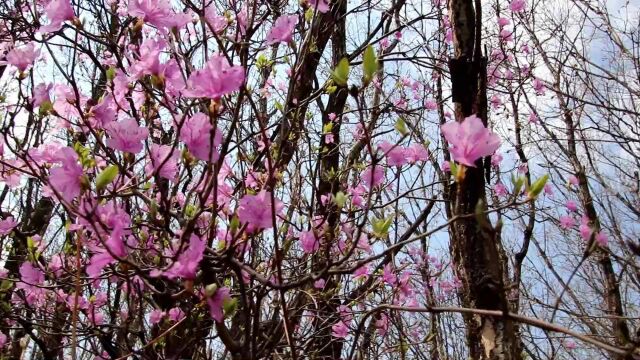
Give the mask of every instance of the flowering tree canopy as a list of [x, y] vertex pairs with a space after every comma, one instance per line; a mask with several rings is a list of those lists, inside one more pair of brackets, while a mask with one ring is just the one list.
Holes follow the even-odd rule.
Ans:
[[340, 0], [265, 1], [259, 0], [14, 0], [0, 5], [0, 359], [468, 359], [631, 359], [640, 357], [640, 226], [640, 34], [637, 4], [586, 0], [447, 0], [350, 1]]

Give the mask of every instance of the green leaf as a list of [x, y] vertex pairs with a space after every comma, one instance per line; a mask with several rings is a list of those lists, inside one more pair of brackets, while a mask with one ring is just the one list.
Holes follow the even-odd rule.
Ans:
[[228, 298], [230, 299], [225, 299], [223, 302], [223, 308], [225, 316], [228, 317], [232, 316], [235, 312], [237, 308], [238, 301], [234, 298]]
[[540, 194], [547, 182], [549, 178], [549, 174], [545, 174], [545, 175], [538, 179], [530, 186], [529, 191], [529, 195], [528, 193], [529, 198], [534, 199]]
[[365, 51], [363, 57], [363, 70], [364, 84], [367, 85], [373, 78], [375, 74], [378, 70], [378, 61], [373, 47], [370, 44]]
[[210, 284], [205, 287], [205, 293], [206, 297], [210, 297], [214, 296], [218, 289], [217, 284], [213, 283], [211, 284]]
[[340, 192], [336, 193], [334, 200], [336, 204], [339, 208], [343, 208], [346, 204], [347, 198], [345, 194], [342, 191], [338, 191]]
[[333, 85], [329, 86], [327, 86], [325, 91], [327, 94], [331, 94], [335, 92], [337, 89], [337, 87]]
[[512, 175], [511, 180], [514, 186], [514, 188], [513, 193], [515, 197], [519, 196], [520, 192], [525, 184], [525, 178], [522, 176], [517, 177], [517, 178]]
[[349, 60], [346, 58], [342, 58], [333, 72], [332, 77], [335, 83], [341, 86], [346, 86], [348, 80], [350, 69]]
[[400, 116], [396, 122], [395, 127], [395, 128], [400, 134], [404, 136], [408, 134], [409, 133], [409, 129], [408, 131], [405, 120], [401, 117]]
[[384, 219], [374, 218], [371, 222], [373, 230], [373, 233], [376, 237], [381, 238], [386, 238], [388, 235], [389, 229], [391, 225], [393, 220], [392, 217], [391, 217]]
[[98, 191], [103, 189], [113, 181], [119, 173], [118, 167], [115, 165], [111, 165], [106, 167], [103, 171], [99, 173], [96, 179], [96, 188]]
[[306, 22], [312, 22], [310, 21], [314, 18], [313, 17], [314, 12], [312, 8], [310, 6], [305, 13], [305, 18]]
[[108, 81], [110, 81], [114, 79], [116, 74], [116, 69], [113, 67], [111, 67], [106, 70], [106, 77]]

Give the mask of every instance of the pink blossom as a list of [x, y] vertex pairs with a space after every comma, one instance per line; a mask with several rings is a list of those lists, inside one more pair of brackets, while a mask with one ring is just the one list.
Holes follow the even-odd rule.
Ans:
[[442, 132], [448, 142], [452, 144], [451, 153], [454, 159], [460, 163], [468, 166], [475, 167], [475, 163], [479, 158], [491, 155], [497, 150], [500, 145], [500, 140], [498, 136], [485, 127], [480, 119], [474, 115], [466, 118], [462, 123], [454, 122], [447, 123], [441, 126]]
[[172, 148], [171, 146], [165, 145], [152, 144], [150, 148], [150, 162], [147, 167], [147, 172], [157, 172], [159, 176], [172, 181], [176, 176], [178, 172], [178, 167], [179, 155], [177, 150]]
[[450, 162], [446, 161], [444, 161], [441, 165], [441, 170], [444, 172], [450, 172], [451, 170], [451, 166]]
[[586, 216], [582, 216], [581, 221], [581, 223], [579, 227], [580, 236], [581, 236], [583, 240], [588, 241], [590, 238], [593, 231], [590, 225], [590, 221], [589, 220]]
[[294, 15], [288, 16], [281, 16], [277, 19], [267, 35], [266, 40], [266, 44], [269, 45], [282, 42], [287, 43], [291, 42], [294, 30], [298, 20], [298, 17]]
[[309, 3], [312, 8], [317, 9], [317, 11], [321, 13], [325, 13], [329, 11], [330, 6], [328, 0], [308, 0]]
[[83, 175], [83, 168], [78, 162], [78, 156], [72, 148], [68, 147], [64, 147], [60, 149], [59, 161], [63, 165], [50, 169], [49, 184], [54, 190], [58, 192], [65, 201], [70, 202], [81, 193], [81, 178]]
[[369, 266], [365, 264], [366, 265], [363, 265], [354, 271], [353, 275], [355, 280], [362, 278], [367, 278], [370, 274], [371, 270], [370, 272]]
[[510, 24], [510, 20], [507, 18], [502, 17], [498, 18], [498, 24], [500, 28], [502, 28]]
[[544, 194], [552, 196], [553, 194], [553, 188], [551, 184], [547, 183], [544, 187]]
[[493, 154], [491, 158], [491, 165], [495, 167], [498, 167], [502, 161], [503, 159], [503, 155], [497, 152]]
[[535, 124], [539, 124], [539, 118], [536, 113], [532, 111], [529, 115], [528, 121], [531, 123]]
[[194, 234], [191, 234], [189, 244], [183, 252], [179, 255], [177, 259], [163, 274], [166, 277], [171, 279], [179, 277], [186, 279], [194, 279], [200, 262], [203, 257], [206, 244], [201, 238]]
[[[214, 162], [218, 160], [219, 154], [216, 148], [222, 143], [222, 134], [218, 129], [214, 129], [210, 122], [209, 117], [203, 113], [197, 113], [186, 120], [181, 130], [180, 138], [187, 146], [190, 152], [197, 158], [204, 161]], [[213, 139], [211, 134], [213, 129]]]
[[500, 36], [503, 41], [509, 42], [513, 41], [513, 37], [512, 36], [513, 32], [510, 30], [506, 29], [502, 29], [500, 32]]
[[413, 164], [419, 161], [425, 161], [429, 159], [429, 153], [424, 145], [418, 143], [414, 143], [414, 144], [410, 146], [405, 150], [405, 154], [407, 158], [408, 163]]
[[435, 100], [431, 99], [427, 99], [424, 103], [424, 107], [428, 110], [436, 110], [437, 108], [437, 103]]
[[130, 117], [122, 121], [109, 124], [106, 129], [107, 133], [110, 137], [107, 141], [108, 146], [114, 149], [135, 154], [139, 152], [143, 149], [143, 142], [149, 135], [148, 129], [145, 127], [140, 127], [136, 121]]
[[70, 0], [52, 0], [45, 8], [45, 12], [49, 21], [49, 25], [43, 26], [37, 31], [44, 33], [54, 32], [58, 30], [62, 27], [63, 22], [69, 20], [73, 20], [75, 16]]
[[39, 268], [35, 267], [29, 262], [25, 262], [20, 266], [19, 270], [22, 282], [28, 285], [39, 285], [44, 283], [45, 277], [44, 273]]
[[231, 66], [223, 55], [214, 55], [206, 64], [204, 69], [193, 72], [187, 81], [187, 90], [184, 91], [184, 95], [188, 97], [205, 97], [213, 99], [218, 99], [239, 89], [244, 82], [245, 78], [244, 68], [241, 66]]
[[154, 325], [160, 322], [165, 315], [165, 314], [166, 313], [159, 309], [155, 309], [151, 311], [149, 315], [149, 320], [150, 324]]
[[191, 19], [191, 15], [182, 13], [178, 14], [174, 12], [169, 1], [167, 0], [128, 0], [128, 11], [131, 16], [137, 17], [150, 24], [160, 28], [170, 28], [175, 27], [180, 28], [187, 24]]
[[539, 79], [535, 78], [533, 81], [533, 87], [537, 95], [544, 95], [545, 93], [545, 84], [541, 81]]
[[524, 0], [512, 0], [509, 6], [511, 11], [514, 12], [521, 12], [525, 10], [526, 5], [526, 1]]
[[224, 318], [224, 302], [231, 299], [230, 294], [230, 289], [227, 287], [223, 287], [217, 289], [215, 293], [211, 296], [207, 298], [207, 302], [211, 316], [216, 322], [223, 322]]
[[313, 231], [302, 231], [299, 236], [300, 242], [301, 247], [304, 252], [308, 254], [315, 253], [319, 248], [320, 244]]
[[348, 336], [349, 330], [348, 326], [342, 321], [339, 321], [339, 322], [333, 325], [332, 328], [332, 336], [336, 337], [337, 338], [345, 338]]
[[38, 107], [45, 102], [50, 102], [51, 100], [49, 94], [53, 86], [52, 84], [40, 83], [33, 89], [33, 94], [32, 103], [33, 107]]
[[393, 271], [391, 264], [386, 264], [383, 269], [382, 278], [383, 281], [388, 284], [392, 286], [396, 283], [397, 279], [397, 278]]
[[16, 67], [19, 71], [23, 72], [29, 68], [35, 61], [40, 55], [40, 51], [35, 49], [35, 45], [31, 42], [26, 45], [19, 47], [13, 49], [7, 53], [5, 57], [7, 59], [4, 61], [0, 61], [0, 65], [10, 64]]
[[227, 19], [223, 16], [218, 15], [213, 6], [208, 6], [210, 7], [205, 8], [205, 18], [208, 23], [211, 27], [215, 33], [221, 33], [225, 29], [228, 24]]
[[559, 217], [560, 227], [566, 230], [571, 228], [575, 226], [575, 220], [570, 216], [566, 215]]
[[385, 140], [378, 145], [378, 148], [382, 150], [386, 158], [387, 166], [401, 166], [407, 163], [408, 159], [405, 152], [405, 148], [401, 146], [392, 144]]
[[175, 308], [170, 309], [168, 315], [169, 319], [174, 322], [178, 322], [179, 321], [185, 317], [185, 314], [183, 310], [178, 307], [173, 307]]
[[374, 166], [369, 166], [363, 171], [361, 176], [361, 180], [363, 184], [370, 188], [376, 187], [382, 184], [384, 180], [385, 171], [383, 167], [379, 165]]
[[384, 337], [387, 333], [389, 325], [388, 315], [381, 313], [380, 318], [375, 321], [375, 325], [377, 329], [380, 336]]
[[568, 210], [572, 212], [576, 212], [578, 210], [578, 206], [576, 202], [572, 200], [570, 200], [566, 202], [566, 206]]
[[570, 185], [577, 186], [579, 185], [579, 179], [574, 175], [570, 175], [568, 179]]
[[596, 234], [595, 239], [599, 246], [604, 247], [606, 247], [608, 244], [608, 236], [605, 232], [601, 231]]
[[0, 332], [0, 350], [4, 348], [7, 342], [8, 338], [4, 333]]
[[245, 195], [239, 200], [238, 213], [239, 220], [243, 223], [247, 224], [247, 231], [252, 232], [259, 229], [268, 229], [273, 227], [273, 209], [275, 209], [275, 213], [276, 215], [280, 213], [283, 207], [282, 202], [276, 199], [272, 209], [271, 193], [265, 190], [261, 190], [257, 195]]
[[319, 279], [314, 282], [314, 288], [319, 289], [323, 289], [325, 287], [326, 281], [323, 279]]
[[499, 182], [495, 184], [493, 189], [497, 197], [503, 197], [507, 195], [508, 193], [506, 186], [503, 183]]
[[575, 341], [569, 339], [564, 341], [563, 342], [563, 343], [566, 349], [570, 351], [576, 349], [577, 347], [577, 343], [576, 345]]
[[6, 218], [7, 219], [0, 220], [0, 236], [9, 234], [18, 224], [14, 219], [12, 215]]

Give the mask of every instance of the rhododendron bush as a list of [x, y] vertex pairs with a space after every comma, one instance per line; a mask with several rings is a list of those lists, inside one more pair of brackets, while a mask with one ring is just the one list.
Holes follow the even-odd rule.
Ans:
[[640, 230], [639, 37], [638, 6], [582, 0], [549, 1], [398, 0], [378, 2], [335, 0], [270, 1], [254, 0], [14, 0], [0, 5], [0, 359], [510, 359], [639, 358]]

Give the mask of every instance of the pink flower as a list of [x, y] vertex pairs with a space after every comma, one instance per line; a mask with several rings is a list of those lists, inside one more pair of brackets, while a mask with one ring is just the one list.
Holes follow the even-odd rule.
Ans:
[[566, 202], [566, 206], [568, 210], [572, 212], [576, 212], [578, 209], [577, 203], [575, 201], [571, 200], [570, 200]]
[[392, 144], [385, 140], [378, 145], [379, 149], [381, 149], [385, 155], [388, 166], [401, 166], [407, 163], [408, 161], [405, 151], [404, 147], [397, 145]]
[[601, 231], [596, 234], [595, 239], [599, 246], [604, 247], [606, 247], [608, 244], [608, 236], [605, 232]]
[[0, 332], [0, 350], [4, 348], [7, 342], [7, 337], [4, 333]]
[[437, 108], [437, 104], [435, 100], [431, 99], [426, 99], [424, 103], [424, 107], [428, 110], [436, 110]]
[[575, 220], [570, 216], [566, 215], [559, 217], [560, 227], [566, 230], [571, 228], [575, 226]]
[[349, 330], [348, 326], [342, 321], [340, 321], [332, 326], [332, 336], [336, 337], [337, 338], [345, 338], [348, 336]]
[[545, 93], [545, 84], [541, 81], [539, 79], [535, 78], [533, 81], [533, 87], [537, 95], [544, 95]]
[[152, 144], [150, 148], [150, 164], [148, 164], [147, 171], [149, 173], [154, 171], [158, 173], [159, 176], [172, 181], [176, 176], [178, 172], [178, 164], [179, 156], [178, 151], [173, 149], [171, 146], [165, 145]]
[[283, 207], [282, 202], [276, 199], [272, 208], [271, 193], [265, 190], [261, 190], [257, 195], [245, 195], [239, 200], [238, 213], [239, 220], [243, 223], [247, 224], [247, 231], [250, 232], [261, 229], [268, 229], [273, 227], [273, 209], [275, 209], [275, 213], [276, 215], [280, 213]]
[[528, 121], [531, 123], [535, 124], [539, 124], [539, 118], [535, 112], [531, 112], [529, 115]]
[[110, 137], [107, 141], [108, 146], [114, 149], [135, 154], [139, 152], [143, 149], [143, 145], [142, 141], [146, 139], [149, 135], [148, 129], [145, 127], [140, 127], [136, 121], [130, 117], [122, 121], [109, 124], [106, 129], [107, 133]]
[[170, 309], [168, 315], [170, 320], [174, 322], [178, 322], [179, 321], [185, 317], [185, 314], [183, 310], [178, 307], [173, 307], [175, 308]]
[[361, 178], [362, 183], [366, 185], [366, 186], [370, 188], [378, 186], [382, 184], [384, 180], [385, 170], [379, 165], [374, 166], [376, 167], [371, 166], [367, 167], [362, 173]]
[[368, 266], [368, 265], [365, 264], [354, 271], [353, 275], [355, 280], [368, 277], [370, 274], [370, 270]]
[[223, 287], [217, 289], [215, 293], [211, 296], [207, 298], [207, 302], [211, 316], [216, 322], [222, 322], [224, 319], [224, 302], [231, 299], [230, 294], [230, 289], [227, 287]]
[[502, 161], [503, 159], [503, 155], [497, 152], [493, 154], [491, 158], [491, 165], [495, 167], [498, 167]]
[[151, 311], [149, 315], [149, 321], [151, 325], [154, 325], [160, 322], [165, 315], [165, 314], [166, 313], [159, 309], [155, 309]]
[[179, 255], [177, 259], [163, 274], [166, 277], [171, 279], [179, 277], [186, 279], [194, 279], [200, 262], [203, 258], [206, 242], [194, 234], [191, 234], [189, 244], [183, 252]]
[[553, 188], [551, 184], [547, 183], [544, 187], [544, 194], [552, 196], [553, 194]]
[[381, 313], [379, 319], [375, 321], [375, 325], [377, 329], [380, 336], [384, 337], [387, 334], [389, 323], [387, 314]]
[[496, 195], [496, 196], [501, 197], [506, 196], [508, 193], [506, 186], [503, 183], [499, 182], [494, 185], [494, 191]]
[[524, 0], [512, 0], [509, 6], [511, 11], [514, 12], [521, 12], [525, 10], [526, 5], [526, 1]]
[[421, 144], [415, 143], [409, 147], [405, 150], [405, 154], [409, 163], [413, 164], [419, 161], [426, 161], [429, 157], [429, 153], [425, 146]]
[[513, 32], [510, 30], [506, 29], [502, 29], [500, 32], [500, 36], [503, 41], [509, 42], [513, 41], [513, 37], [512, 36]]
[[39, 285], [44, 283], [45, 277], [44, 273], [38, 268], [33, 266], [30, 262], [25, 262], [20, 266], [19, 270], [22, 282], [28, 285]]
[[397, 279], [397, 278], [393, 271], [391, 264], [386, 264], [383, 268], [382, 279], [384, 282], [392, 286], [396, 283]]
[[18, 48], [15, 48], [8, 52], [6, 56], [6, 61], [0, 61], [0, 65], [10, 64], [16, 67], [19, 71], [23, 72], [29, 68], [35, 61], [40, 54], [40, 50], [35, 50], [35, 46], [34, 43], [29, 43], [25, 45]]
[[507, 18], [502, 17], [498, 18], [498, 24], [500, 28], [502, 28], [510, 24], [510, 20]]
[[244, 82], [245, 78], [244, 68], [241, 66], [230, 66], [226, 58], [221, 55], [214, 55], [206, 64], [204, 69], [193, 72], [187, 81], [187, 90], [184, 91], [184, 95], [188, 97], [205, 97], [213, 99], [218, 99], [239, 89]]
[[173, 10], [169, 1], [165, 0], [128, 0], [128, 11], [131, 16], [141, 18], [142, 20], [159, 28], [170, 28], [175, 27], [180, 28], [187, 24], [191, 20], [191, 16], [188, 14], [176, 14]]
[[294, 30], [298, 20], [297, 16], [293, 15], [288, 16], [281, 16], [277, 19], [267, 35], [266, 40], [266, 44], [269, 45], [282, 42], [287, 43], [291, 42]]
[[463, 123], [454, 122], [446, 123], [440, 127], [447, 141], [452, 144], [451, 153], [454, 159], [460, 163], [468, 166], [475, 167], [475, 163], [479, 158], [491, 155], [497, 150], [500, 145], [500, 140], [498, 136], [485, 127], [480, 119], [474, 115], [464, 119]]
[[574, 175], [570, 175], [568, 179], [570, 185], [577, 186], [579, 185], [579, 179]]
[[211, 27], [215, 33], [221, 33], [225, 28], [228, 24], [227, 19], [223, 16], [218, 15], [213, 6], [208, 6], [210, 7], [205, 8], [205, 18], [208, 23]]
[[49, 20], [49, 25], [43, 26], [37, 31], [42, 33], [46, 33], [53, 32], [59, 30], [62, 26], [63, 22], [69, 20], [73, 20], [75, 16], [70, 0], [53, 0], [45, 7], [45, 12]]
[[308, 254], [315, 253], [319, 248], [320, 244], [313, 231], [301, 231], [299, 237], [301, 246], [303, 251]]
[[81, 193], [81, 178], [83, 175], [83, 168], [78, 162], [78, 156], [74, 150], [69, 147], [64, 147], [59, 150], [60, 154], [59, 159], [61, 166], [50, 169], [49, 184], [65, 201], [70, 202]]
[[0, 220], [0, 236], [9, 234], [18, 224], [14, 219], [12, 215], [6, 218], [7, 219]]
[[583, 240], [588, 241], [590, 238], [593, 231], [590, 226], [589, 221], [589, 219], [585, 216], [584, 215], [581, 219], [581, 223], [579, 227], [580, 236], [581, 236]]
[[323, 289], [325, 287], [326, 281], [323, 279], [319, 279], [314, 282], [314, 288], [319, 289]]
[[576, 345], [575, 341], [569, 339], [569, 340], [562, 341], [566, 349], [569, 351], [573, 350], [577, 348], [577, 343]]
[[312, 8], [316, 9], [321, 13], [325, 13], [330, 10], [329, 9], [329, 4], [328, 0], [308, 0], [308, 1]]
[[[187, 146], [190, 152], [197, 158], [204, 161], [214, 162], [218, 160], [219, 154], [216, 148], [222, 143], [222, 134], [218, 129], [214, 129], [210, 122], [209, 117], [203, 113], [197, 113], [185, 121], [180, 133], [180, 138]], [[213, 131], [213, 139], [212, 136], [212, 129]]]
[[43, 103], [47, 101], [51, 101], [49, 94], [53, 86], [52, 84], [39, 83], [33, 90], [33, 94], [32, 103], [33, 107], [38, 107]]

